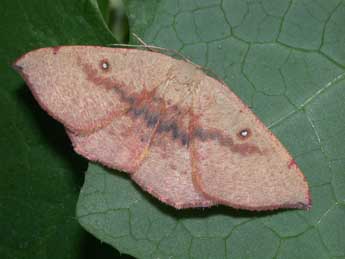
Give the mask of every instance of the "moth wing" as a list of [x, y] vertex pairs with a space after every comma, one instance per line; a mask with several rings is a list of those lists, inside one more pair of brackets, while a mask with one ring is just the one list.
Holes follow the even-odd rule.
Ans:
[[[133, 179], [144, 189], [162, 201], [178, 208], [210, 206], [215, 203], [207, 199], [195, 189], [192, 180], [190, 154], [186, 143], [183, 144], [181, 139], [174, 138], [172, 129], [166, 129], [159, 133], [159, 126], [179, 119], [179, 126], [185, 128], [185, 132], [188, 136], [189, 115], [181, 119], [179, 114], [175, 116], [177, 103], [182, 103], [187, 89], [181, 89], [173, 73], [180, 64], [180, 62], [161, 54], [144, 51], [131, 50], [130, 52], [122, 52], [126, 56], [123, 65], [129, 69], [126, 73], [132, 75], [127, 77], [122, 74], [116, 75], [117, 80], [121, 81], [125, 87], [122, 93], [126, 109], [123, 113], [112, 116], [112, 121], [93, 132], [85, 134], [68, 130], [68, 134], [73, 144], [75, 151], [90, 160], [99, 162], [109, 167], [121, 170], [130, 173]], [[101, 87], [107, 83], [97, 72], [97, 76], [85, 75], [93, 84]], [[143, 65], [138, 69], [138, 63]], [[92, 73], [89, 70], [82, 73]], [[128, 64], [128, 60], [134, 64]]]
[[[83, 73], [79, 57], [83, 56], [90, 59], [90, 53], [86, 47], [60, 47], [59, 49], [49, 48], [45, 48], [32, 51], [24, 55], [15, 62], [14, 66], [21, 74], [25, 79], [32, 93], [42, 108], [48, 112], [53, 117], [65, 125], [65, 127], [74, 132], [89, 132], [101, 127], [108, 122], [115, 114], [123, 112], [128, 106], [120, 101], [115, 92], [111, 92], [104, 88], [97, 87], [85, 77], [85, 73]], [[99, 59], [94, 67], [97, 69], [99, 64]]]
[[134, 120], [128, 115], [124, 115], [118, 117], [105, 127], [97, 131], [87, 135], [78, 135], [68, 130], [68, 134], [72, 142], [76, 152], [90, 160], [98, 162], [111, 168], [117, 169], [129, 173], [134, 173], [141, 160], [142, 155], [149, 144], [155, 128], [144, 126], [145, 122], [140, 118]]
[[[174, 108], [177, 107], [186, 107], [188, 110], [188, 101], [178, 105], [178, 101], [189, 98], [182, 93], [177, 93], [172, 86], [168, 88], [166, 95], [175, 100], [175, 104], [167, 105], [156, 128], [155, 133], [140, 165], [134, 174], [131, 175], [132, 179], [138, 183], [141, 187], [164, 202], [179, 209], [183, 208], [198, 207], [208, 207], [217, 203], [207, 198], [201, 193], [195, 189], [192, 178], [192, 167], [189, 146], [190, 137], [189, 133], [190, 119], [190, 113], [186, 110], [182, 111]], [[181, 87], [177, 84], [177, 88]]]
[[[77, 152], [92, 160], [132, 173], [132, 178], [148, 191], [163, 201], [179, 208], [185, 207], [206, 206], [219, 203], [241, 208], [261, 210], [282, 207], [310, 207], [309, 188], [297, 166], [291, 166], [292, 158], [280, 143], [243, 103], [221, 83], [200, 73], [191, 65], [160, 54], [146, 51], [85, 46], [66, 46], [57, 48], [48, 48], [31, 51], [16, 61], [14, 65], [25, 79], [38, 102], [50, 115], [64, 124]], [[182, 115], [173, 110], [166, 110], [167, 106], [172, 108], [179, 107], [186, 93], [186, 89], [192, 91], [192, 101], [183, 106]], [[247, 133], [248, 137], [238, 137], [242, 130]]]
[[[88, 134], [106, 126], [117, 116], [123, 115], [130, 107], [131, 99], [125, 100], [123, 94], [130, 98], [130, 94], [138, 94], [145, 88], [149, 91], [160, 84], [169, 68], [169, 64], [165, 60], [170, 58], [157, 54], [151, 56], [149, 52], [136, 50], [116, 48], [109, 48], [94, 46], [62, 46], [58, 47], [43, 48], [31, 51], [19, 58], [13, 65], [26, 81], [33, 95], [43, 109], [60, 122], [69, 130], [77, 134]], [[150, 83], [146, 84], [150, 78]]]
[[278, 140], [242, 101], [222, 83], [207, 76], [200, 83], [198, 90], [194, 96], [193, 109], [195, 117], [193, 121], [193, 140], [191, 147], [194, 180], [197, 187], [206, 197], [219, 203], [238, 208], [253, 210], [263, 210], [281, 208], [309, 208], [311, 203], [308, 185], [304, 176], [287, 151]]

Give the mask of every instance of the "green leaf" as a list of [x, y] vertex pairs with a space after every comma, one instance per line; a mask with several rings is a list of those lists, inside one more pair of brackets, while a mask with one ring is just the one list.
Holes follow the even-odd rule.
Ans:
[[1, 0], [0, 8], [0, 138], [0, 258], [81, 258], [99, 256], [116, 255], [113, 249], [109, 249], [84, 231], [80, 226], [75, 217], [75, 207], [87, 164], [85, 160], [74, 153], [62, 126], [41, 110], [21, 78], [11, 67], [16, 58], [28, 51], [37, 48], [55, 45], [72, 44], [91, 44], [114, 43], [114, 39], [105, 26], [95, 1], [64, 0], [56, 1], [39, 0], [25, 1]]
[[86, 174], [86, 179], [78, 202], [77, 215], [81, 224], [94, 235], [125, 253], [142, 258], [345, 258], [345, 139], [342, 134], [345, 130], [345, 32], [345, 1], [310, 1], [306, 0], [296, 1], [279, 0], [247, 1], [196, 0], [192, 1], [151, 0], [147, 1], [125, 1], [130, 22], [130, 31], [139, 35], [146, 43], [175, 49], [189, 56], [193, 61], [210, 68], [226, 81], [230, 88], [246, 102], [272, 130], [297, 160], [311, 187], [313, 206], [310, 211], [289, 210], [272, 212], [252, 213], [221, 207], [206, 209], [176, 210], [161, 203], [141, 190], [123, 173], [107, 170], [98, 165], [91, 164]]

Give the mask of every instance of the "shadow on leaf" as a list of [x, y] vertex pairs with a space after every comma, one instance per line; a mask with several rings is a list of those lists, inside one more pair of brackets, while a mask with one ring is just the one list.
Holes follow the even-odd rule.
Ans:
[[207, 208], [192, 208], [182, 209], [178, 210], [160, 201], [156, 198], [144, 190], [138, 185], [133, 181], [130, 178], [127, 174], [120, 171], [110, 169], [103, 167], [109, 174], [115, 175], [124, 179], [131, 182], [137, 192], [140, 193], [141, 197], [145, 200], [152, 206], [158, 209], [162, 213], [173, 217], [177, 219], [198, 218], [205, 218], [214, 215], [226, 215], [230, 217], [237, 218], [254, 218], [270, 216], [276, 214], [280, 213], [288, 209], [283, 209], [271, 211], [252, 211], [237, 209], [221, 205], [217, 205]]
[[74, 172], [73, 179], [77, 186], [81, 186], [84, 179], [84, 173], [87, 167], [87, 163], [85, 159], [75, 153], [62, 125], [51, 117], [44, 111], [40, 107], [30, 92], [27, 86], [24, 84], [17, 92], [17, 96], [19, 100], [19, 103], [25, 105], [24, 110], [26, 110], [26, 116], [30, 117], [30, 121], [34, 123], [34, 128], [39, 131], [39, 135], [47, 150], [53, 154], [53, 156], [62, 161], [66, 168]]

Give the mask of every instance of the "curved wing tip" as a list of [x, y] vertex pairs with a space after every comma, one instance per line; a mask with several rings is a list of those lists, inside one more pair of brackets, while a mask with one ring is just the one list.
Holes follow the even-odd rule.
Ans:
[[27, 54], [28, 53], [24, 53], [24, 54], [20, 56], [13, 62], [11, 66], [12, 66], [13, 69], [17, 71], [17, 72], [21, 74], [23, 71], [24, 68], [21, 64], [20, 66], [21, 61]]
[[304, 209], [307, 210], [311, 209], [312, 205], [312, 201], [311, 197], [310, 192], [308, 192], [307, 205], [306, 203]]
[[21, 73], [23, 69], [23, 67], [17, 64], [19, 63], [16, 61], [12, 64], [12, 68], [18, 72]]

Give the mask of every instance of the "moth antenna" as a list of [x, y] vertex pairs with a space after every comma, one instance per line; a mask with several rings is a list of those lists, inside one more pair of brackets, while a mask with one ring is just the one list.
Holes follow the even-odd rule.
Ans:
[[206, 72], [210, 75], [215, 78], [219, 81], [222, 81], [216, 73], [209, 68], [208, 67], [204, 67], [193, 62], [187, 57], [180, 52], [176, 50], [172, 49], [165, 48], [156, 46], [149, 45], [135, 33], [132, 33], [133, 37], [146, 48], [152, 51], [157, 50], [163, 50], [167, 52], [170, 52], [178, 56], [185, 61]]
[[144, 40], [139, 37], [136, 33], [132, 33], [133, 37], [140, 43], [144, 46], [147, 47], [148, 47], [148, 44], [145, 43]]
[[163, 52], [178, 56], [179, 57], [186, 62], [191, 64], [201, 70], [205, 72], [209, 75], [225, 84], [221, 78], [212, 70], [210, 68], [199, 65], [191, 61], [188, 57], [184, 55], [180, 52], [174, 49], [172, 49], [151, 45], [147, 44], [146, 42], [135, 33], [132, 33], [133, 37], [141, 44], [108, 44], [108, 46], [127, 47], [133, 48], [137, 48], [141, 49], [142, 48], [147, 49], [154, 52]]

